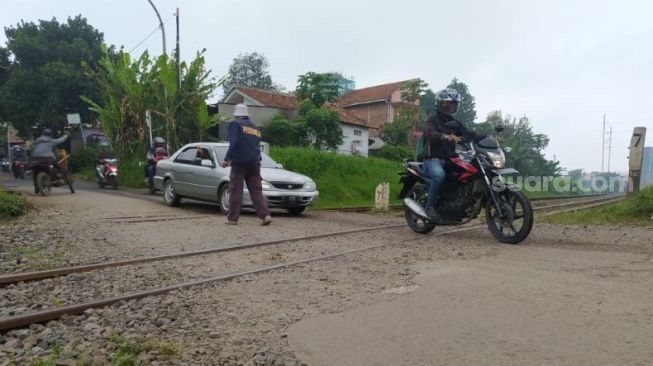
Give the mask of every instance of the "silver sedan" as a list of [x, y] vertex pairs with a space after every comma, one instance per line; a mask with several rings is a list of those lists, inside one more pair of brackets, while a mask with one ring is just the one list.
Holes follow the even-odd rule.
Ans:
[[[226, 213], [229, 208], [229, 183], [230, 168], [222, 168], [219, 163], [223, 160], [228, 148], [229, 143], [192, 143], [186, 145], [173, 154], [169, 159], [162, 160], [157, 163], [154, 183], [156, 188], [163, 191], [163, 200], [169, 206], [178, 205], [182, 197], [218, 203], [221, 211]], [[263, 152], [261, 170], [263, 193], [267, 200], [270, 207], [276, 207], [285, 209], [294, 214], [302, 214], [306, 207], [317, 202], [319, 195], [314, 181], [306, 176], [286, 170]], [[243, 206], [251, 206], [251, 199], [245, 186], [243, 198]]]

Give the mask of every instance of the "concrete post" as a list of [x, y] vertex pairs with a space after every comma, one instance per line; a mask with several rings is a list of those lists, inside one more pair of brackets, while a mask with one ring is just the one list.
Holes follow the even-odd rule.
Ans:
[[628, 197], [639, 192], [640, 188], [641, 173], [644, 149], [646, 131], [646, 127], [635, 127], [631, 140], [629, 151], [629, 178], [631, 186], [628, 192]]

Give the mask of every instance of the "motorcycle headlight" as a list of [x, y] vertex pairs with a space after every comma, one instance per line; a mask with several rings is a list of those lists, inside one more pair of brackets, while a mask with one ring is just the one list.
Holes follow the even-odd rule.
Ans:
[[503, 151], [501, 150], [500, 149], [498, 153], [491, 152], [487, 152], [488, 157], [490, 158], [492, 162], [494, 167], [500, 169], [505, 167], [505, 155]]
[[272, 190], [273, 186], [268, 182], [264, 180], [261, 181], [262, 189], [263, 190]]
[[315, 182], [311, 181], [307, 181], [309, 182], [305, 182], [302, 189], [305, 191], [314, 191], [316, 190], [316, 186]]

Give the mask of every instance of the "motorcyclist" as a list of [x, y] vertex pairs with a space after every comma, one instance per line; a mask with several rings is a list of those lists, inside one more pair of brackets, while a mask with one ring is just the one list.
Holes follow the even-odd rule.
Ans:
[[23, 147], [17, 145], [12, 148], [11, 159], [11, 171], [14, 172], [16, 168], [16, 162], [20, 161], [25, 162], [26, 162], [27, 158], [26, 153]]
[[153, 140], [153, 145], [148, 151], [147, 156], [146, 154], [147, 164], [145, 170], [145, 175], [147, 179], [147, 183], [152, 184], [155, 172], [156, 163], [160, 160], [168, 157], [168, 154], [165, 148], [165, 139], [156, 136]]
[[[51, 164], [58, 168], [58, 165], [56, 160], [56, 156], [54, 152], [54, 147], [64, 142], [69, 137], [67, 134], [55, 139], [52, 137], [53, 133], [51, 129], [45, 128], [42, 132], [41, 136], [36, 139], [32, 151], [31, 158], [34, 165], [45, 164]], [[38, 193], [38, 188], [36, 180], [37, 175], [35, 173], [33, 176], [34, 181], [35, 193]]]
[[462, 99], [459, 93], [453, 89], [445, 89], [437, 92], [435, 96], [436, 106], [436, 112], [426, 121], [426, 134], [428, 141], [424, 162], [424, 169], [425, 175], [431, 179], [430, 183], [426, 208], [426, 212], [429, 217], [434, 220], [439, 220], [441, 217], [435, 208], [439, 197], [439, 190], [445, 178], [445, 172], [443, 166], [445, 160], [455, 155], [455, 145], [460, 141], [462, 137], [468, 137], [478, 141], [486, 136], [477, 134], [464, 126], [463, 123], [457, 120], [453, 117], [457, 112]]

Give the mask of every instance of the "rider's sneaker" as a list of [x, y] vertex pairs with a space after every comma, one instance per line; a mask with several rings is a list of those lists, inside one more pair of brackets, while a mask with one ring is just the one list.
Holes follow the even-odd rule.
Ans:
[[442, 218], [440, 214], [437, 212], [433, 206], [428, 206], [426, 209], [426, 213], [430, 219], [434, 221], [438, 221]]

